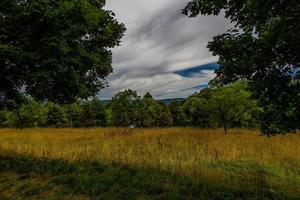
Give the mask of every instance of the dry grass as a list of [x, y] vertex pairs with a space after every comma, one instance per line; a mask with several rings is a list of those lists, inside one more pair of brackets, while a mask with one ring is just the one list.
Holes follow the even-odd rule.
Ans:
[[253, 181], [258, 184], [267, 184], [277, 187], [283, 187], [288, 190], [299, 194], [300, 190], [300, 134], [292, 134], [270, 138], [262, 136], [256, 131], [235, 129], [226, 134], [220, 129], [188, 129], [184, 128], [158, 129], [136, 129], [132, 130], [111, 128], [99, 129], [29, 129], [25, 130], [5, 129], [0, 130], [0, 152], [11, 152], [19, 154], [24, 154], [36, 157], [61, 158], [72, 161], [79, 160], [93, 161], [97, 160], [143, 168], [152, 168], [170, 171], [179, 175], [197, 177], [226, 184], [247, 184]]

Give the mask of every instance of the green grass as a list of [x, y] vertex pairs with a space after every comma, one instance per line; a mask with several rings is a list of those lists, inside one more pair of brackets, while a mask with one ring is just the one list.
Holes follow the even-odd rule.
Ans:
[[[60, 159], [56, 160], [44, 158], [34, 158], [26, 156], [10, 154], [0, 155], [0, 200], [23, 199], [164, 199], [177, 200], [190, 199], [300, 199], [300, 196], [289, 196], [282, 190], [269, 187], [262, 177], [267, 174], [272, 173], [276, 176], [277, 174], [271, 170], [260, 170], [258, 175], [253, 177], [253, 182], [249, 182], [249, 176], [246, 182], [238, 187], [234, 186], [212, 183], [194, 178], [181, 176], [164, 171], [152, 168], [139, 169], [117, 163], [109, 164], [98, 162], [77, 161], [71, 162]], [[227, 170], [233, 170], [236, 168], [244, 167], [245, 163], [236, 163], [236, 166], [230, 166]], [[223, 167], [227, 167], [225, 162]], [[258, 169], [248, 169], [254, 171]]]

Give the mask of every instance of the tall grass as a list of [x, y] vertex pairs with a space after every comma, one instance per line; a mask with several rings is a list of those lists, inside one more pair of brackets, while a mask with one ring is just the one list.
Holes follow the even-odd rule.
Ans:
[[92, 161], [103, 161], [116, 164], [133, 166], [140, 168], [150, 168], [168, 171], [183, 176], [188, 176], [222, 184], [229, 184], [244, 187], [251, 185], [258, 190], [266, 186], [277, 190], [285, 190], [291, 193], [300, 194], [300, 134], [283, 135], [270, 138], [262, 136], [258, 131], [252, 130], [232, 129], [226, 135], [222, 129], [198, 129], [188, 128], [152, 129], [140, 129], [95, 128], [91, 129], [27, 129], [23, 130], [11, 129], [0, 129], [0, 154], [10, 153], [23, 154], [36, 157], [59, 158], [71, 161], [83, 160]]

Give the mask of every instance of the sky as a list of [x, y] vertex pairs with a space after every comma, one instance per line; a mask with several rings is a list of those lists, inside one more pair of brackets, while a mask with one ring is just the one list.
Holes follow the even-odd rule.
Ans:
[[114, 72], [107, 78], [109, 86], [100, 92], [100, 99], [109, 99], [118, 92], [127, 89], [132, 89], [137, 91], [140, 96], [149, 91], [156, 99], [181, 98], [189, 96], [207, 86], [208, 82], [215, 77], [214, 71], [217, 67], [215, 63], [217, 62], [218, 58], [213, 56], [206, 47], [208, 43], [214, 36], [224, 32], [230, 27], [230, 23], [226, 20], [222, 14], [219, 16], [200, 16], [196, 18], [189, 18], [181, 14], [181, 10], [189, 0], [107, 0], [106, 9], [111, 10], [115, 13], [118, 21], [124, 23], [127, 29], [120, 46], [112, 50], [113, 52], [113, 64]]

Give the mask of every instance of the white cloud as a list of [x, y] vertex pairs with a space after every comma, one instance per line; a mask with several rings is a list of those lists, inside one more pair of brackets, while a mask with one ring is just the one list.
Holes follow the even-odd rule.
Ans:
[[118, 20], [126, 25], [127, 29], [126, 35], [122, 40], [122, 46], [113, 50], [114, 56], [113, 61], [114, 73], [108, 77], [109, 87], [100, 92], [100, 98], [109, 98], [121, 90], [129, 88], [137, 90], [141, 94], [149, 91], [156, 97], [162, 98], [185, 97], [194, 93], [196, 89], [186, 89], [195, 87], [207, 82], [215, 76], [212, 72], [206, 73], [201, 73], [201, 77], [182, 77], [172, 72], [208, 63], [217, 61], [217, 58], [212, 56], [206, 47], [208, 42], [216, 35], [227, 30], [230, 24], [221, 16], [213, 16], [207, 17], [201, 16], [197, 18], [189, 18], [181, 14], [181, 10], [185, 5], [188, 0], [108, 0], [106, 8], [115, 12]]

